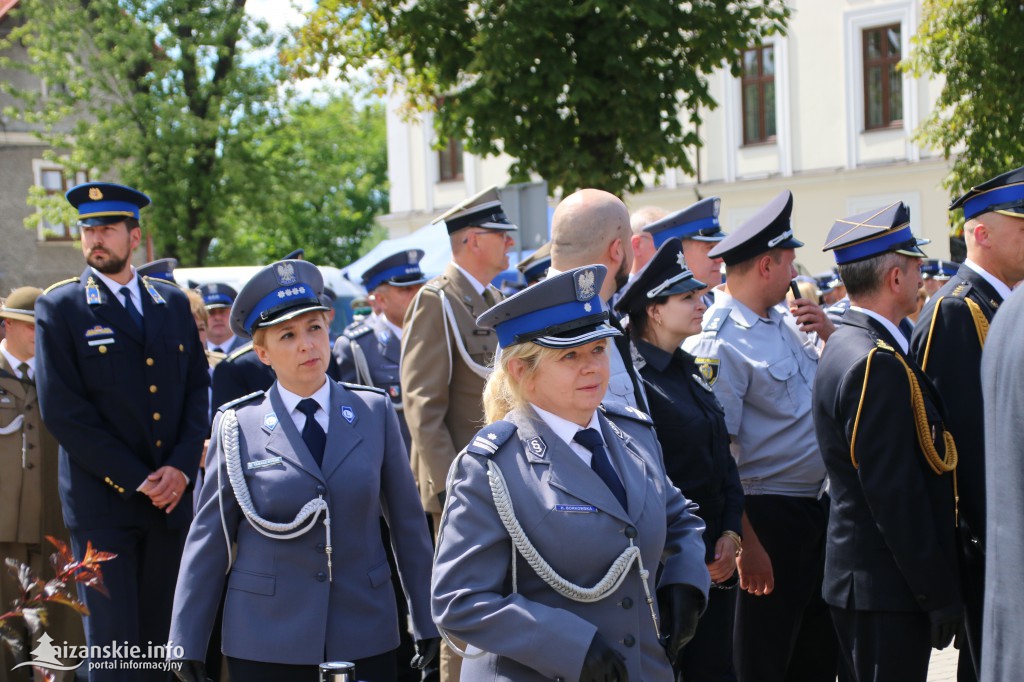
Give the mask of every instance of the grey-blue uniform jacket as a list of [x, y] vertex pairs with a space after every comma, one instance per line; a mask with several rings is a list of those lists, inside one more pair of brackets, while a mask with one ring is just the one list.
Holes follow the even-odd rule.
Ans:
[[[183, 659], [203, 660], [225, 581], [222, 649], [226, 655], [247, 660], [304, 665], [369, 657], [394, 649], [399, 643], [396, 603], [378, 520], [382, 513], [388, 521], [400, 577], [408, 598], [415, 639], [437, 636], [429, 614], [430, 538], [391, 401], [378, 390], [332, 382], [326, 446], [322, 468], [317, 466], [282, 403], [276, 383], [269, 389], [224, 406], [215, 418], [214, 435], [218, 433], [226, 409], [234, 409], [238, 420], [240, 465], [256, 512], [269, 521], [289, 523], [305, 503], [322, 495], [330, 507], [334, 581], [329, 578], [325, 545], [325, 527], [320, 521], [306, 533], [289, 540], [265, 537], [243, 516], [227, 476], [223, 446], [216, 437], [211, 443], [206, 476], [198, 511], [187, 538], [175, 594], [170, 640], [183, 648]], [[221, 506], [225, 529], [237, 549], [236, 561], [229, 566]]]
[[208, 365], [187, 298], [174, 284], [144, 277], [140, 285], [144, 329], [139, 331], [116, 296], [87, 267], [81, 277], [53, 286], [36, 303], [37, 386], [43, 420], [60, 444], [59, 483], [65, 521], [69, 528], [187, 526], [192, 515], [191, 490], [170, 515], [154, 507], [148, 497], [135, 491], [149, 475], [164, 465], [174, 466], [195, 482], [203, 443], [208, 431]]
[[695, 507], [668, 480], [650, 418], [619, 403], [607, 403], [599, 420], [610, 457], [626, 489], [628, 510], [623, 508], [600, 478], [528, 407], [511, 411], [504, 420], [484, 428], [454, 463], [449, 478], [446, 504], [435, 558], [432, 591], [433, 617], [441, 629], [488, 653], [463, 661], [463, 679], [504, 681], [577, 680], [595, 632], [625, 657], [630, 679], [651, 682], [674, 680], [665, 651], [658, 641], [637, 565], [633, 565], [619, 588], [600, 601], [584, 603], [565, 598], [547, 585], [519, 555], [517, 559], [518, 592], [512, 592], [510, 538], [498, 515], [488, 481], [488, 463], [493, 462], [503, 474], [517, 518], [540, 555], [563, 577], [584, 588], [596, 584], [633, 538], [649, 576], [652, 597], [661, 562], [660, 585], [686, 583], [707, 594], [711, 580], [704, 562], [703, 521], [694, 514]]
[[[401, 341], [383, 319], [376, 315], [349, 325], [335, 342], [333, 353], [338, 366], [341, 381], [371, 386], [384, 390], [391, 398], [397, 412], [402, 433], [406, 446], [410, 446], [410, 436], [402, 408], [400, 376]], [[363, 371], [357, 363], [353, 346], [358, 346], [365, 358], [369, 376], [363, 376]]]

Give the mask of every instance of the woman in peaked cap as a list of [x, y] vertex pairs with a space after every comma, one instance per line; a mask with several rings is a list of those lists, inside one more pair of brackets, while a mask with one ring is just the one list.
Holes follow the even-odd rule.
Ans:
[[184, 551], [174, 601], [169, 653], [181, 662], [180, 679], [205, 680], [202, 664], [225, 582], [222, 649], [232, 678], [248, 682], [279, 680], [316, 682], [320, 662], [354, 661], [360, 681], [393, 682], [396, 678], [395, 650], [399, 641], [395, 599], [378, 520], [382, 514], [389, 522], [399, 573], [406, 591], [421, 668], [440, 644], [429, 616], [430, 538], [392, 403], [382, 390], [334, 382], [325, 374], [330, 354], [326, 308], [318, 300], [324, 285], [315, 265], [298, 260], [277, 262], [263, 269], [241, 290], [231, 309], [231, 326], [236, 335], [252, 339], [258, 359], [274, 368], [277, 380], [266, 392], [260, 391], [220, 407], [213, 424], [206, 479]]
[[617, 402], [601, 405], [609, 378], [608, 337], [616, 335], [597, 296], [607, 269], [595, 264], [558, 274], [496, 305], [478, 319], [479, 325], [496, 329], [501, 356], [485, 387], [484, 402], [489, 423], [457, 458], [450, 472], [433, 573], [432, 602], [434, 619], [441, 631], [466, 643], [463, 679], [525, 682], [535, 680], [667, 682], [673, 680], [672, 660], [692, 634], [707, 598], [709, 582], [701, 539], [703, 524], [692, 512], [693, 507], [668, 480], [649, 417]]
[[645, 385], [648, 401], [670, 481], [699, 506], [698, 514], [705, 522], [704, 555], [713, 583], [708, 605], [693, 640], [684, 648], [676, 668], [685, 682], [728, 682], [737, 679], [732, 660], [732, 637], [736, 592], [736, 556], [740, 553], [743, 492], [736, 464], [731, 452], [723, 408], [698, 368], [694, 357], [681, 349], [682, 339], [701, 332], [702, 316], [706, 308], [700, 296], [707, 288], [687, 267], [679, 238], [672, 238], [663, 243], [652, 260], [624, 289], [616, 307], [629, 317], [629, 329], [635, 349], [634, 362]]

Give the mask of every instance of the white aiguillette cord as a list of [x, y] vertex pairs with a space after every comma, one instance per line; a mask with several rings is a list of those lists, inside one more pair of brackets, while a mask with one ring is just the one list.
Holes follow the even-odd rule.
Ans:
[[[529, 539], [515, 515], [513, 506], [502, 471], [492, 460], [488, 460], [488, 478], [497, 512], [513, 543], [512, 570], [512, 593], [518, 593], [516, 551], [520, 554], [543, 581], [559, 594], [574, 601], [586, 603], [600, 601], [613, 593], [621, 586], [633, 564], [637, 564], [647, 603], [650, 609], [656, 635], [660, 640], [660, 630], [649, 585], [649, 572], [644, 568], [640, 550], [630, 538], [629, 544], [611, 565], [603, 578], [593, 586], [588, 588], [576, 585], [557, 573], [544, 559]], [[439, 631], [451, 647], [463, 658], [478, 658], [487, 652], [470, 653], [455, 645], [447, 633], [439, 627]], [[457, 467], [452, 465], [449, 475], [449, 485]]]
[[[324, 516], [326, 539], [325, 549], [329, 579], [333, 582], [330, 510], [322, 495], [305, 503], [290, 523], [276, 523], [262, 518], [255, 510], [243, 473], [239, 454], [239, 438], [237, 417], [234, 410], [228, 410], [223, 414], [219, 429], [214, 433], [215, 444], [223, 451], [228, 478], [239, 506], [251, 526], [266, 537], [282, 540], [291, 539], [302, 535], [312, 529], [322, 512]], [[222, 467], [218, 467], [218, 499], [220, 506], [222, 527], [229, 557], [228, 572], [232, 563], [231, 549], [232, 541], [227, 528], [224, 514], [223, 487], [220, 479]]]

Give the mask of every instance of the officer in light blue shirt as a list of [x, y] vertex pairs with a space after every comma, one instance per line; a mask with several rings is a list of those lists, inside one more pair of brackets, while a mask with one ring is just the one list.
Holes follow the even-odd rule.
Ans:
[[791, 192], [784, 191], [708, 253], [711, 258], [721, 257], [726, 265], [727, 283], [714, 290], [714, 305], [705, 313], [702, 333], [686, 340], [683, 349], [695, 356], [699, 373], [711, 385], [725, 412], [726, 423], [745, 495], [743, 526], [744, 551], [738, 562], [741, 586], [735, 628], [735, 659], [739, 679], [833, 681], [836, 675], [836, 645], [829, 614], [820, 594], [828, 507], [821, 498], [826, 476], [811, 417], [811, 396], [818, 355], [811, 332], [826, 340], [835, 328], [815, 300], [797, 299], [789, 311], [782, 302], [795, 274], [795, 248], [804, 245], [794, 238], [790, 222], [793, 201]]

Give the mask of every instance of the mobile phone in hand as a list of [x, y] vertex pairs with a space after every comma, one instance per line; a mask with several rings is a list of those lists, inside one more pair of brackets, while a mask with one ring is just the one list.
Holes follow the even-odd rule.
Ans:
[[797, 281], [795, 279], [790, 281], [790, 290], [793, 295], [794, 299], [802, 298], [802, 295], [799, 289]]

